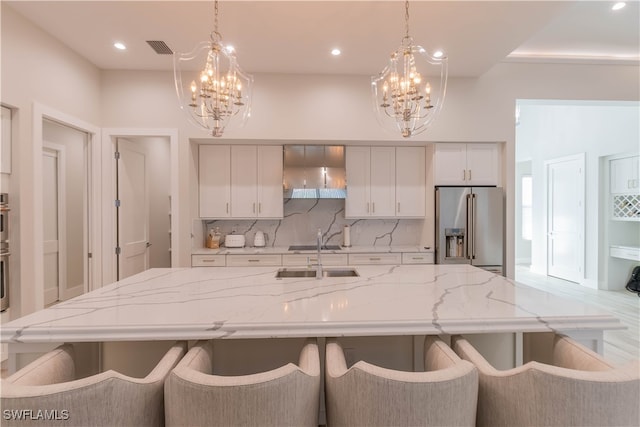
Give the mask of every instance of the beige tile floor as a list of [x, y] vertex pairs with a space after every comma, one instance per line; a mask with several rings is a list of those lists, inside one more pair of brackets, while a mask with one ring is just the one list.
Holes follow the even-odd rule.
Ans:
[[617, 317], [629, 329], [604, 332], [604, 357], [615, 365], [623, 364], [631, 360], [640, 358], [640, 299], [637, 295], [626, 290], [615, 291], [597, 290], [583, 287], [575, 283], [530, 272], [527, 266], [517, 266], [515, 279], [519, 282], [568, 299], [578, 300], [608, 312]]

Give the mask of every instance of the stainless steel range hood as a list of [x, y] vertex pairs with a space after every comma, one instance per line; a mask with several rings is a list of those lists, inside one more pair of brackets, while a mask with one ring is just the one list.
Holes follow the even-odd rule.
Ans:
[[283, 174], [284, 198], [311, 198], [334, 199], [344, 199], [346, 195], [345, 146], [323, 145], [284, 145], [284, 169]]

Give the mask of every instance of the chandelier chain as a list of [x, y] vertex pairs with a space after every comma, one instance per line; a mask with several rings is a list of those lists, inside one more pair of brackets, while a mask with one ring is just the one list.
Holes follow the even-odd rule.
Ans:
[[409, 35], [409, 1], [407, 0], [405, 2], [405, 37], [407, 40], [410, 36]]
[[215, 0], [214, 5], [214, 33], [219, 34], [218, 29], [218, 0]]

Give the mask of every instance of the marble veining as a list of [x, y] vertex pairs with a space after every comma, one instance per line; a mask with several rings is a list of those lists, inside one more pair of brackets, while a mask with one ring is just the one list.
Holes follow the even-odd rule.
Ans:
[[251, 246], [256, 232], [261, 231], [266, 235], [267, 247], [286, 247], [290, 245], [313, 244], [318, 229], [322, 230], [324, 244], [342, 244], [343, 225], [351, 225], [351, 244], [355, 246], [375, 246], [410, 245], [419, 246], [422, 239], [425, 220], [409, 219], [346, 219], [344, 215], [344, 200], [328, 199], [289, 199], [284, 202], [284, 218], [280, 220], [194, 220], [192, 247], [196, 249], [204, 246], [205, 237], [210, 229], [219, 227], [223, 235], [234, 233], [245, 235], [247, 246]]
[[614, 316], [576, 301], [566, 300], [468, 265], [389, 265], [383, 266], [357, 266], [360, 277], [312, 279], [275, 279], [277, 267], [239, 267], [172, 269], [152, 269], [70, 300], [4, 324], [1, 331], [2, 342], [30, 343], [72, 341], [163, 340], [183, 339], [401, 335], [505, 332], [528, 332], [619, 329], [622, 325]]

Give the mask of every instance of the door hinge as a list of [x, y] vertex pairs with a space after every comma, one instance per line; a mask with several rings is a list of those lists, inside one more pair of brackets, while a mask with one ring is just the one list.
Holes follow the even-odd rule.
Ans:
[[88, 253], [88, 258], [91, 259], [92, 257], [92, 253]]
[[116, 247], [115, 249], [115, 253], [116, 255], [120, 255], [121, 253], [121, 249], [120, 247]]
[[116, 208], [119, 208], [121, 204], [120, 200], [118, 199], [117, 198], [114, 202]]
[[120, 158], [120, 154], [117, 150], [115, 153], [114, 151], [114, 158], [117, 160], [121, 159]]

